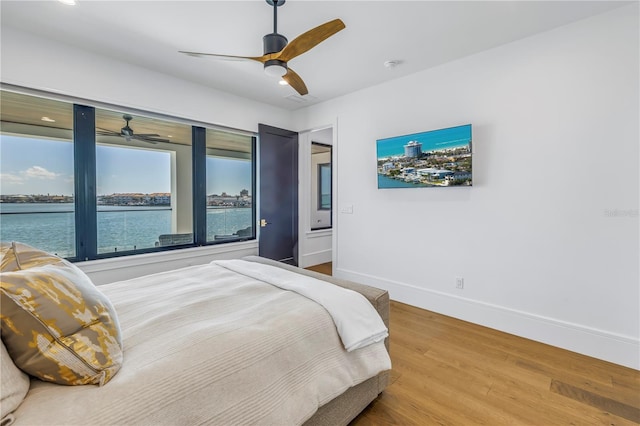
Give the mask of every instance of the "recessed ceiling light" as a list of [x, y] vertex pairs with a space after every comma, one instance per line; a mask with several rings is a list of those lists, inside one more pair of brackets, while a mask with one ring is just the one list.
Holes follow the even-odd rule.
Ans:
[[283, 86], [288, 85], [288, 82], [284, 81], [286, 80], [281, 80], [280, 79], [279, 84]]
[[46, 116], [43, 116], [41, 119], [41, 121], [50, 122], [54, 122], [57, 121]]
[[61, 3], [67, 5], [72, 5], [70, 6], [76, 5], [76, 1], [74, 0], [57, 0]]
[[392, 68], [396, 67], [402, 63], [402, 61], [398, 60], [389, 60], [384, 62], [384, 66], [387, 68]]

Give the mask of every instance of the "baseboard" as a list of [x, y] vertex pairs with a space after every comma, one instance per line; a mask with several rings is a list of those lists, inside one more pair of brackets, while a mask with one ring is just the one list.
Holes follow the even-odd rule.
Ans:
[[454, 295], [422, 288], [408, 284], [379, 278], [337, 267], [333, 272], [336, 277], [374, 286], [385, 289], [389, 292], [391, 299], [414, 306], [540, 342], [638, 370], [640, 370], [640, 339], [608, 332], [573, 323], [558, 320]]
[[301, 267], [305, 267], [331, 262], [332, 260], [332, 252], [331, 248], [326, 250], [319, 251], [317, 252], [309, 253], [302, 255], [299, 260], [299, 264]]

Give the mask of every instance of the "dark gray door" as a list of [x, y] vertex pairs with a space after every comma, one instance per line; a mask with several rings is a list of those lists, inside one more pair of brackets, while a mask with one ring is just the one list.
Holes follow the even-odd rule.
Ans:
[[297, 252], [298, 238], [298, 133], [265, 125], [259, 123], [260, 201], [259, 211], [260, 216], [259, 255], [268, 258], [296, 265], [298, 258]]

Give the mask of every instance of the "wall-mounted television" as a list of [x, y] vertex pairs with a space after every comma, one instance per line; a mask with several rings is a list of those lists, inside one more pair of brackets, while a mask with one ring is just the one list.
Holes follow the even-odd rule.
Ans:
[[472, 186], [472, 145], [471, 124], [376, 140], [377, 156], [378, 189], [393, 188], [441, 187]]

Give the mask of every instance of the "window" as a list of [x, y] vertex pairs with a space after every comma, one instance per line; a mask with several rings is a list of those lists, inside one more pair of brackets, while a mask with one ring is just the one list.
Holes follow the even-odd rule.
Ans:
[[245, 134], [193, 126], [181, 122], [107, 110], [4, 91], [0, 92], [2, 126], [0, 134], [0, 165], [2, 173], [0, 184], [0, 236], [3, 241], [20, 241], [73, 260], [85, 260], [207, 244], [222, 243], [255, 238], [255, 207], [253, 201], [255, 190], [255, 138]]
[[331, 163], [324, 163], [322, 164], [318, 164], [318, 193], [319, 197], [318, 202], [318, 210], [331, 210]]
[[[193, 243], [191, 212], [189, 207], [191, 192], [191, 145], [190, 126], [161, 120], [104, 110], [96, 110], [97, 250], [98, 254], [143, 250], [151, 248], [182, 244]], [[186, 198], [186, 203], [180, 204], [175, 200]]]
[[255, 220], [253, 204], [254, 185], [253, 180], [253, 138], [245, 135], [241, 135], [212, 129], [208, 129], [206, 133], [206, 223], [207, 229], [206, 238], [208, 242], [216, 242], [255, 238], [254, 224]]
[[311, 147], [311, 168], [312, 172], [311, 181], [311, 229], [315, 230], [331, 228], [332, 190], [332, 146], [316, 142], [312, 142]]
[[98, 145], [97, 150], [97, 186], [98, 190], [97, 205], [97, 229], [98, 253], [127, 250], [134, 250], [159, 246], [159, 235], [171, 234], [171, 200], [170, 183], [171, 161], [169, 153], [148, 150]]
[[74, 168], [74, 157], [71, 127], [73, 113], [71, 104], [5, 92], [1, 92], [1, 114], [2, 132], [0, 136], [0, 237], [2, 241], [19, 241], [65, 257], [74, 257], [76, 252], [75, 245]]

